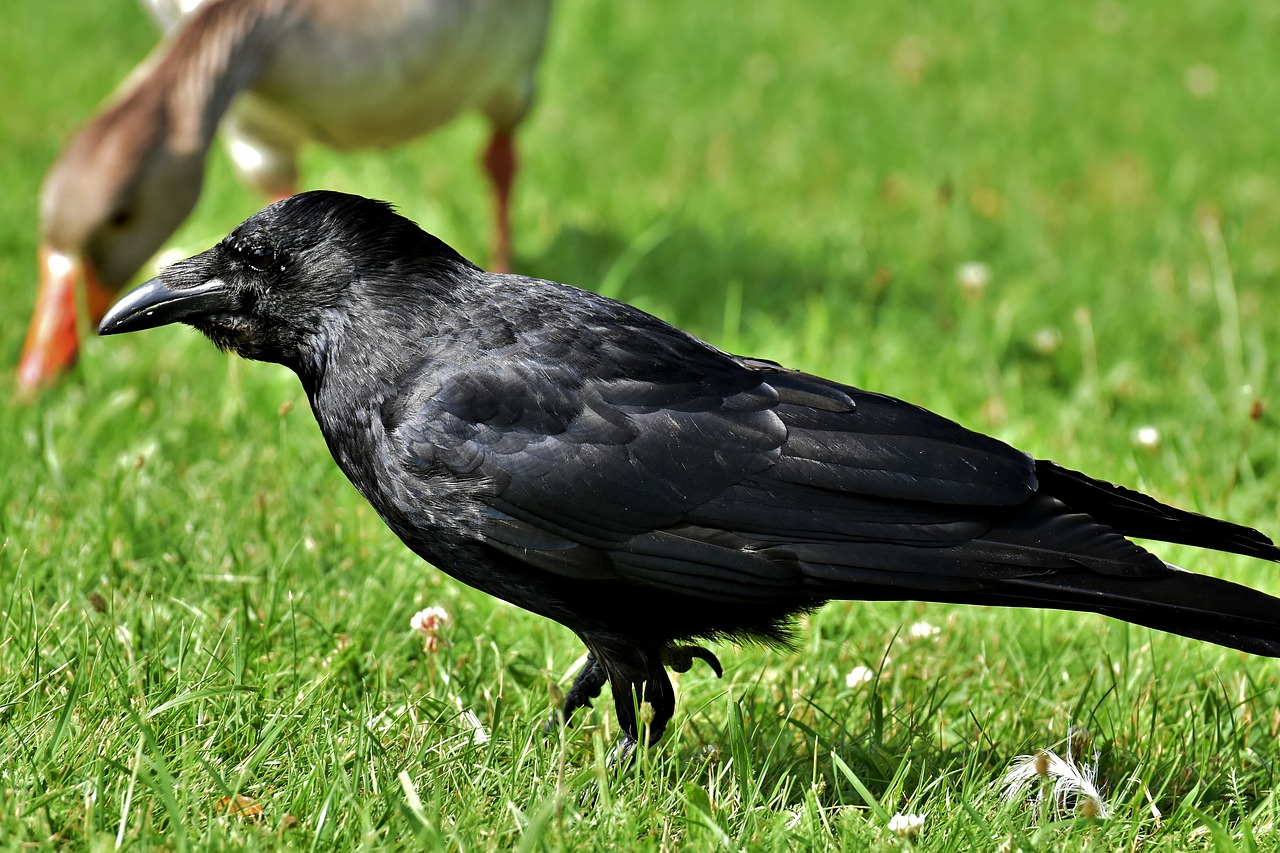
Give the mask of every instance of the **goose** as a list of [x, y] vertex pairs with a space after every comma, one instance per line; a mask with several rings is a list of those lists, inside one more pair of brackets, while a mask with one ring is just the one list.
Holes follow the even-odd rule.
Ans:
[[517, 166], [514, 132], [533, 102], [535, 70], [545, 39], [551, 0], [144, 0], [145, 7], [167, 32], [159, 45], [127, 78], [101, 111], [70, 140], [45, 176], [39, 198], [39, 293], [18, 371], [19, 386], [32, 391], [48, 384], [73, 363], [78, 355], [77, 285], [84, 281], [85, 305], [95, 325], [122, 289], [191, 212], [200, 194], [208, 148], [220, 127], [240, 180], [276, 200], [298, 191], [298, 149], [310, 140], [338, 149], [379, 148], [410, 140], [474, 109], [486, 117], [492, 130], [481, 159], [493, 190], [492, 267], [508, 271], [511, 262], [510, 193]]

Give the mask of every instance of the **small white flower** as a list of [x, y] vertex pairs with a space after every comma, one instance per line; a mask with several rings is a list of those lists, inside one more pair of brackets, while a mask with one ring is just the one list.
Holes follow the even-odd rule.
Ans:
[[992, 273], [990, 266], [985, 263], [977, 261], [970, 261], [959, 265], [956, 270], [956, 280], [966, 294], [974, 296], [979, 295], [991, 281]]
[[908, 630], [909, 636], [916, 639], [925, 639], [937, 636], [941, 630], [939, 627], [925, 621], [920, 621], [911, 625]]
[[1146, 425], [1135, 430], [1133, 434], [1133, 439], [1134, 443], [1146, 449], [1155, 449], [1159, 447], [1161, 439], [1159, 430], [1155, 426]]
[[925, 816], [921, 814], [909, 814], [897, 813], [889, 820], [888, 829], [899, 837], [910, 840], [915, 838], [920, 833], [925, 821]]
[[874, 671], [864, 665], [859, 665], [845, 675], [845, 679], [847, 687], [854, 688], [870, 682], [874, 679], [875, 675]]
[[1188, 68], [1185, 73], [1185, 85], [1189, 93], [1195, 98], [1204, 99], [1214, 96], [1218, 90], [1219, 74], [1213, 66], [1202, 63], [1197, 63]]
[[427, 634], [434, 634], [448, 621], [449, 615], [442, 607], [432, 606], [417, 612], [410, 620], [411, 629]]
[[1062, 332], [1058, 328], [1051, 326], [1046, 326], [1038, 330], [1033, 337], [1033, 347], [1039, 355], [1049, 356], [1056, 352], [1062, 344], [1063, 340]]

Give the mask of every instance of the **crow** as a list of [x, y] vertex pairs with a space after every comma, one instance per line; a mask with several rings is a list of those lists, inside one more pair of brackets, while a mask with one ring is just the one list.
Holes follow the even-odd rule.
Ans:
[[761, 360], [730, 355], [629, 305], [566, 285], [527, 277], [486, 273], [381, 201], [317, 190], [275, 203], [249, 218], [215, 246], [170, 268], [125, 296], [102, 320], [99, 334], [117, 334], [182, 322], [243, 357], [283, 364], [299, 376], [328, 447], [340, 468], [403, 542], [422, 558], [468, 585], [564, 625], [580, 637], [590, 654], [557, 714], [565, 721], [610, 686], [622, 734], [618, 750], [659, 740], [675, 709], [667, 667], [684, 672], [699, 658], [721, 675], [720, 662], [699, 642], [752, 640], [786, 645], [794, 618], [833, 600], [913, 600], [1087, 611], [1261, 655], [1280, 657], [1280, 598], [1170, 565], [1126, 537], [1179, 543], [1278, 561], [1280, 549], [1256, 530], [1162, 504], [1150, 497], [1036, 458], [917, 406]]

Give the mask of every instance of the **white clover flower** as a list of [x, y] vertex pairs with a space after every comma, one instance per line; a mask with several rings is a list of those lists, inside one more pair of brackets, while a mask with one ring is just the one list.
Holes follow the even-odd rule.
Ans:
[[912, 840], [918, 836], [923, 827], [925, 820], [925, 814], [909, 814], [897, 813], [889, 820], [888, 829], [901, 838]]
[[410, 624], [412, 629], [425, 635], [424, 651], [433, 654], [438, 651], [442, 643], [437, 634], [449, 619], [448, 613], [442, 607], [434, 606], [419, 611], [411, 619]]
[[911, 625], [908, 630], [909, 636], [916, 639], [925, 639], [934, 637], [940, 634], [941, 629], [937, 626], [922, 620]]
[[1063, 342], [1063, 334], [1057, 327], [1047, 326], [1038, 330], [1033, 337], [1033, 346], [1037, 353], [1046, 356], [1051, 355], [1059, 349]]
[[1149, 450], [1153, 450], [1159, 447], [1161, 439], [1159, 430], [1154, 426], [1146, 425], [1135, 430], [1133, 434], [1133, 442], [1139, 446]]
[[1218, 89], [1219, 76], [1217, 71], [1213, 66], [1203, 63], [1198, 63], [1189, 67], [1185, 73], [1185, 85], [1188, 92], [1195, 98], [1204, 99], [1212, 97], [1217, 93]]
[[442, 608], [437, 606], [432, 606], [417, 612], [411, 619], [410, 624], [412, 629], [426, 634], [435, 634], [449, 619], [448, 613]]
[[991, 281], [992, 271], [988, 264], [978, 261], [970, 261], [959, 265], [956, 269], [956, 280], [966, 294], [973, 296], [979, 295]]
[[854, 688], [870, 682], [874, 679], [875, 675], [874, 671], [864, 665], [859, 665], [845, 675], [845, 680], [847, 687]]

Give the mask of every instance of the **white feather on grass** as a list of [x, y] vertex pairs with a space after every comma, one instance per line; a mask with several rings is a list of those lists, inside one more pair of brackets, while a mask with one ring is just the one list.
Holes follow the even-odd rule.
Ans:
[[1053, 800], [1060, 813], [1105, 819], [1111, 816], [1111, 810], [1097, 787], [1097, 756], [1095, 752], [1093, 764], [1079, 763], [1069, 751], [1065, 759], [1049, 749], [1032, 755], [1021, 755], [1016, 757], [1000, 782], [1005, 800], [1011, 802], [1027, 799], [1035, 806], [1043, 800], [1046, 786], [1041, 780], [1052, 783]]

